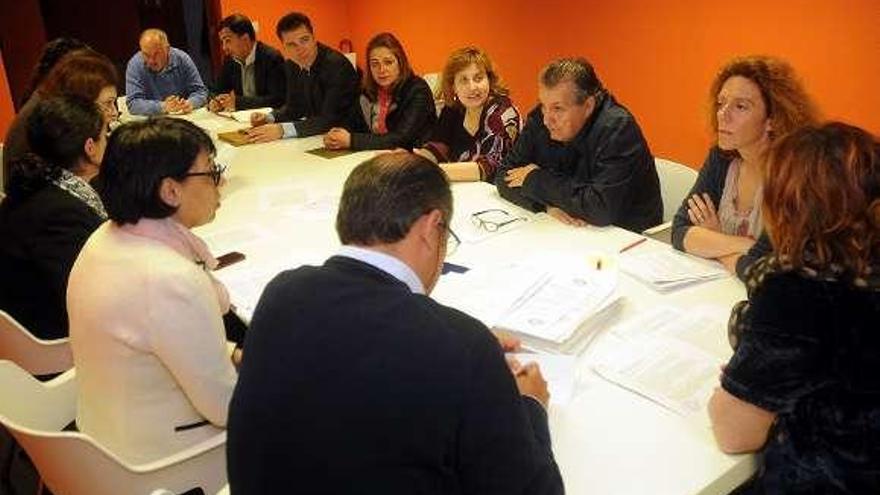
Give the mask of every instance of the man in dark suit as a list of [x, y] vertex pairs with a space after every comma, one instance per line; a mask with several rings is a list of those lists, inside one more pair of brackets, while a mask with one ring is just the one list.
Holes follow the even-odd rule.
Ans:
[[384, 494], [538, 494], [563, 492], [562, 481], [552, 454], [546, 412], [548, 392], [537, 366], [508, 369], [500, 343], [483, 324], [463, 313], [441, 305], [428, 297], [440, 274], [449, 241], [452, 198], [447, 178], [438, 166], [415, 154], [382, 154], [356, 167], [345, 183], [336, 228], [344, 247], [321, 267], [303, 267], [281, 273], [265, 288], [246, 337], [246, 354], [230, 407], [227, 448], [229, 481], [233, 494], [261, 494], [280, 489], [313, 494], [379, 493]]
[[518, 205], [533, 211], [544, 211], [564, 223], [578, 226], [588, 224], [603, 226], [611, 224], [636, 232], [640, 232], [661, 222], [663, 209], [658, 177], [653, 158], [640, 128], [632, 114], [603, 87], [592, 66], [583, 58], [553, 60], [541, 73], [539, 87], [540, 106], [531, 111], [516, 143], [505, 158], [495, 181], [501, 196]]
[[284, 16], [277, 23], [276, 32], [288, 60], [285, 65], [287, 77], [286, 101], [282, 107], [269, 114], [257, 114], [252, 116], [252, 123], [255, 127], [247, 131], [251, 142], [266, 142], [284, 138], [305, 137], [324, 133], [333, 127], [361, 126], [362, 119], [357, 102], [360, 86], [356, 70], [351, 62], [339, 52], [317, 41], [309, 18], [303, 14], [295, 12]]
[[251, 20], [242, 14], [232, 14], [221, 21], [219, 27], [219, 36], [226, 58], [215, 88], [219, 93], [209, 103], [209, 111], [231, 111], [264, 107], [280, 107], [285, 102], [286, 84], [283, 58], [279, 51], [257, 40]]

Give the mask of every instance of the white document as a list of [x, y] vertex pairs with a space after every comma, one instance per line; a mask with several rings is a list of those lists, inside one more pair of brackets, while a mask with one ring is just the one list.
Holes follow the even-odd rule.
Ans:
[[506, 356], [514, 358], [522, 365], [533, 363], [538, 364], [542, 375], [548, 386], [551, 404], [563, 406], [568, 404], [574, 396], [576, 388], [575, 357], [571, 356], [534, 353], [510, 353]]
[[719, 382], [721, 367], [726, 361], [725, 351], [711, 343], [719, 341], [717, 334], [724, 331], [724, 324], [695, 312], [687, 312], [669, 307], [658, 307], [623, 323], [611, 331], [612, 342], [603, 342], [604, 346], [593, 366], [594, 371], [605, 379], [646, 397], [684, 416], [695, 417], [705, 424], [705, 413], [709, 398]]
[[694, 257], [669, 248], [650, 251], [639, 253], [625, 254], [620, 257], [621, 269], [627, 273], [644, 282], [660, 292], [665, 292], [704, 281], [726, 277], [730, 275], [719, 263]]
[[216, 112], [220, 115], [226, 117], [231, 118], [239, 122], [247, 123], [251, 123], [251, 115], [255, 113], [260, 113], [267, 114], [271, 112], [273, 108], [267, 107], [252, 109], [235, 111], [231, 112], [227, 111]]

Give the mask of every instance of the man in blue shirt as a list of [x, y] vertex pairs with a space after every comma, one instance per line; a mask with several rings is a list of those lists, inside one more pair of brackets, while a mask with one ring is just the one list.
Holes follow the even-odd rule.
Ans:
[[206, 104], [208, 92], [191, 58], [184, 51], [170, 47], [166, 33], [158, 29], [147, 29], [142, 34], [139, 41], [140, 51], [129, 60], [126, 71], [126, 103], [131, 114], [142, 115], [172, 114], [187, 113]]

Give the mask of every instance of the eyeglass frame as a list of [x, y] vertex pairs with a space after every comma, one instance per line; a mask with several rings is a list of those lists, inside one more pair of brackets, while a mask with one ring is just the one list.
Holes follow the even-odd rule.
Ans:
[[[492, 208], [476, 212], [475, 212], [470, 215], [472, 223], [478, 228], [480, 228], [489, 232], [496, 232], [505, 226], [518, 221], [526, 221], [526, 217], [515, 217], [509, 212], [503, 209], [497, 208]], [[479, 216], [491, 212], [499, 212], [512, 218], [501, 222], [497, 222], [486, 220]]]
[[223, 174], [228, 168], [224, 165], [220, 164], [216, 162], [213, 162], [212, 167], [210, 171], [202, 172], [188, 172], [180, 176], [181, 180], [189, 177], [204, 176], [210, 176], [216, 188], [222, 180]]
[[[439, 224], [444, 227], [448, 234], [446, 242], [446, 250], [445, 255], [449, 256], [456, 252], [458, 248], [462, 243], [460, 239], [451, 228], [451, 227], [445, 220]], [[450, 246], [450, 238], [453, 241], [451, 249]]]

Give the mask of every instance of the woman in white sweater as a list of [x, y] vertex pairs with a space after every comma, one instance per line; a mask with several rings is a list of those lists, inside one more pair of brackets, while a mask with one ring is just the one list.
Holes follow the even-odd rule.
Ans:
[[172, 454], [212, 436], [226, 426], [228, 404], [237, 376], [224, 335], [222, 316], [229, 308], [228, 292], [209, 272], [218, 264], [205, 245], [190, 229], [211, 221], [219, 204], [223, 168], [213, 162], [214, 147], [209, 137], [196, 126], [184, 120], [158, 119], [122, 126], [111, 137], [97, 184], [110, 220], [99, 227], [80, 252], [69, 279], [67, 296], [71, 339], [79, 387], [77, 427], [129, 462], [148, 462]]

